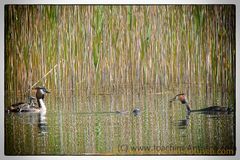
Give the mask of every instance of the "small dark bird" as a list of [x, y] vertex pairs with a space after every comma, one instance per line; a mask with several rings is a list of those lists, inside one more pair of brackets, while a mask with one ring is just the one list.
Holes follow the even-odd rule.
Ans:
[[136, 108], [131, 112], [136, 116], [140, 114], [140, 109], [139, 108]]

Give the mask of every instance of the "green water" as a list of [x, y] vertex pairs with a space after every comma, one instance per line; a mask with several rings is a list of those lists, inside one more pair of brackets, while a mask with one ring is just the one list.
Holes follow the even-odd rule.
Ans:
[[[5, 114], [5, 154], [10, 155], [30, 155], [34, 154], [41, 155], [117, 155], [165, 154], [170, 155], [195, 154], [199, 155], [210, 154], [220, 154], [231, 155], [235, 153], [235, 120], [234, 113], [226, 114], [209, 115], [197, 113], [186, 114], [185, 107], [179, 102], [175, 102], [170, 105], [168, 100], [175, 95], [175, 91], [167, 92], [136, 94], [127, 93], [119, 94], [68, 96], [64, 98], [57, 96], [53, 93], [46, 96], [45, 102], [48, 109], [46, 115], [37, 114], [35, 113]], [[198, 92], [188, 98], [193, 109], [203, 108], [214, 103], [221, 103], [222, 94], [218, 93], [214, 97], [210, 96], [206, 99], [206, 92]], [[136, 116], [131, 113], [134, 108], [138, 108], [142, 111]], [[113, 113], [116, 111], [127, 111], [122, 114]]]

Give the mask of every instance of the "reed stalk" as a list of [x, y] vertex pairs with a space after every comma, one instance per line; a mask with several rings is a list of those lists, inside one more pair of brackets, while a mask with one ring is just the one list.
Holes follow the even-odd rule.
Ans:
[[[175, 84], [188, 84], [199, 85], [206, 84], [206, 88], [220, 88], [224, 91], [234, 92], [235, 77], [236, 73], [235, 68], [236, 53], [235, 38], [235, 18], [236, 11], [234, 5], [184, 5], [180, 6], [170, 5], [146, 6], [107, 6], [99, 5], [93, 6], [74, 5], [70, 6], [60, 5], [5, 5], [5, 89], [6, 93], [11, 92], [20, 93], [33, 86], [40, 81], [49, 88], [59, 90], [80, 90], [88, 93], [97, 92], [125, 92], [130, 86], [133, 92], [147, 86], [159, 86], [163, 89]], [[45, 74], [53, 69], [57, 68], [55, 74]], [[60, 63], [63, 58], [64, 62]]]

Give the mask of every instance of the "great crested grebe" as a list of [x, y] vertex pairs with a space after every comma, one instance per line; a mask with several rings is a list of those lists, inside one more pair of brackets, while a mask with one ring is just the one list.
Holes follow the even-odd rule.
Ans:
[[28, 97], [28, 101], [27, 103], [23, 102], [21, 102], [13, 104], [9, 107], [8, 108], [6, 111], [9, 112], [22, 112], [30, 108], [30, 107], [34, 107], [35, 105], [34, 100], [37, 98], [30, 96]]
[[46, 111], [46, 107], [43, 100], [46, 93], [51, 93], [44, 87], [37, 87], [33, 89], [36, 90], [36, 96], [38, 105], [38, 109], [35, 105], [33, 101], [35, 99], [34, 97], [30, 97], [28, 103], [22, 103], [22, 102], [11, 105], [7, 111], [10, 112], [37, 112]]
[[183, 104], [186, 106], [187, 112], [197, 112], [212, 113], [221, 113], [219, 112], [223, 113], [227, 112], [229, 113], [233, 111], [233, 108], [227, 107], [218, 106], [216, 105], [201, 109], [197, 110], [191, 110], [190, 106], [189, 105], [186, 97], [184, 93], [180, 93], [182, 94], [177, 94], [175, 97], [170, 100], [170, 102], [172, 102], [178, 100]]

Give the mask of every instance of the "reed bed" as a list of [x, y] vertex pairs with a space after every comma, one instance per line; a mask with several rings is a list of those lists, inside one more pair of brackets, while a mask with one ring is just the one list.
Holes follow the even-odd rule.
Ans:
[[66, 90], [86, 92], [89, 94], [94, 92], [111, 93], [123, 90], [150, 87], [158, 86], [163, 89], [175, 84], [206, 85], [207, 88], [220, 89], [224, 92], [235, 92], [235, 79], [236, 43], [235, 30], [236, 10], [234, 5], [152, 5], [147, 6], [135, 5], [128, 6], [114, 5], [108, 6], [102, 5], [5, 5], [5, 94], [12, 92], [18, 94], [29, 92], [34, 83], [39, 81], [38, 85], [43, 85], [50, 89], [62, 92]]

